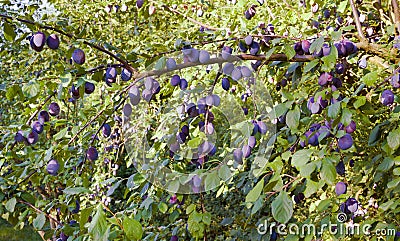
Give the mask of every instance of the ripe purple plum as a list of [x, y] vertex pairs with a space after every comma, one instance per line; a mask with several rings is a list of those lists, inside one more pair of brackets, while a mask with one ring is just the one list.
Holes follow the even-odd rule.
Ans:
[[36, 132], [37, 134], [41, 134], [43, 131], [43, 127], [42, 123], [39, 122], [41, 121], [34, 121], [31, 125], [32, 130]]
[[141, 99], [140, 91], [138, 87], [136, 86], [132, 86], [129, 90], [128, 94], [130, 99], [131, 104], [134, 106], [138, 105]]
[[48, 113], [52, 116], [58, 116], [60, 112], [60, 106], [57, 104], [59, 103], [53, 102], [49, 105], [48, 109]]
[[386, 106], [389, 106], [393, 104], [394, 100], [394, 93], [390, 90], [385, 90], [382, 92], [381, 99], [381, 103]]
[[353, 143], [353, 139], [350, 134], [346, 133], [348, 134], [346, 134], [340, 138], [339, 137], [338, 143], [338, 147], [343, 150], [350, 149], [348, 148], [352, 147]]
[[345, 127], [345, 131], [348, 133], [353, 133], [356, 129], [356, 123], [352, 120], [349, 125]]
[[243, 163], [242, 159], [243, 161], [243, 153], [241, 148], [238, 148], [234, 150], [233, 155], [234, 161], [239, 164], [242, 164]]
[[44, 123], [49, 121], [50, 119], [49, 113], [48, 112], [43, 110], [44, 111], [40, 111], [38, 115], [38, 121], [43, 125]]
[[49, 48], [52, 49], [58, 49], [60, 43], [58, 35], [54, 34], [52, 34], [48, 36], [46, 42]]
[[85, 82], [85, 92], [86, 94], [90, 94], [94, 92], [95, 88], [95, 85], [93, 83], [89, 82]]
[[102, 127], [101, 130], [102, 128], [102, 133], [104, 137], [109, 137], [111, 134], [111, 126], [109, 124], [105, 123]]
[[31, 48], [38, 52], [42, 51], [46, 41], [46, 37], [44, 33], [39, 31], [34, 34], [33, 35], [30, 39], [30, 44]]
[[78, 48], [79, 49], [75, 49], [72, 54], [72, 58], [75, 63], [81, 65], [85, 63], [85, 55], [84, 51]]
[[354, 198], [350, 198], [346, 200], [346, 204], [347, 210], [353, 213], [357, 211], [358, 209], [358, 201]]
[[177, 65], [175, 59], [173, 58], [168, 58], [166, 62], [166, 67], [168, 70], [172, 70], [176, 68]]
[[228, 78], [222, 78], [222, 88], [226, 91], [228, 91], [230, 87], [230, 82]]
[[90, 147], [89, 147], [86, 153], [87, 159], [89, 159], [91, 161], [96, 161], [98, 158], [98, 152], [96, 148], [92, 146]]
[[49, 161], [47, 165], [46, 169], [48, 173], [49, 174], [55, 176], [56, 176], [60, 167], [60, 166], [57, 160], [53, 159]]
[[209, 52], [204, 50], [200, 50], [199, 55], [199, 62], [203, 64], [207, 63], [207, 61], [208, 63], [210, 59], [210, 55]]
[[335, 191], [338, 196], [342, 194], [345, 194], [347, 190], [347, 185], [343, 182], [338, 182], [335, 187]]
[[180, 78], [180, 84], [179, 85], [181, 90], [186, 90], [188, 86], [188, 83], [186, 79], [182, 78], [181, 80]]
[[121, 72], [121, 79], [124, 81], [129, 81], [132, 77], [132, 72], [130, 70], [123, 68]]
[[327, 84], [328, 82], [332, 81], [333, 76], [329, 73], [325, 72], [321, 74], [318, 80], [318, 84], [321, 86], [323, 86]]
[[301, 47], [304, 53], [308, 54], [309, 53], [309, 49], [311, 45], [309, 41], [308, 40], [305, 40], [301, 41]]
[[36, 131], [32, 131], [32, 132], [28, 134], [27, 139], [26, 137], [28, 144], [34, 145], [32, 144], [34, 144], [38, 141], [39, 137], [37, 132]]

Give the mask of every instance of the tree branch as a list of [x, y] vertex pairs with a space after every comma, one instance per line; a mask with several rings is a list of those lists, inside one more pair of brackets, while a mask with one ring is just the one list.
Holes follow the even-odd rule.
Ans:
[[366, 41], [366, 39], [363, 33], [361, 25], [359, 18], [358, 12], [355, 5], [353, 0], [349, 0], [352, 9], [354, 20], [356, 25], [357, 31], [359, 35], [358, 37], [360, 41]]
[[395, 24], [397, 28], [398, 32], [398, 33], [397, 37], [398, 36], [400, 35], [400, 10], [397, 0], [392, 0], [393, 11], [395, 18]]
[[35, 211], [39, 213], [43, 213], [48, 219], [53, 221], [59, 225], [61, 224], [58, 220], [53, 217], [45, 212], [35, 207], [35, 206], [28, 202], [20, 200], [18, 200], [18, 202], [26, 205], [30, 207], [35, 210]]
[[[84, 40], [83, 43], [104, 53], [110, 56], [122, 64], [124, 64], [122, 65], [133, 73], [137, 72], [136, 71], [133, 67], [128, 64], [128, 62], [120, 58], [111, 52], [99, 46], [89, 42], [86, 40]], [[51, 26], [45, 25], [40, 25], [40, 28], [47, 29], [51, 30], [68, 37], [72, 39], [78, 39], [73, 35], [65, 32], [61, 30]], [[0, 13], [0, 17], [7, 19], [16, 20], [23, 23], [32, 25], [36, 25], [38, 24], [34, 22], [29, 20], [19, 18], [6, 15]]]

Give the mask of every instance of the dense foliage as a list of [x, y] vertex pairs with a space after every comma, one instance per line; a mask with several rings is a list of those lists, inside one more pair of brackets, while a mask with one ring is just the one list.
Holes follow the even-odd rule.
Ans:
[[[124, 0], [119, 2], [54, 0], [50, 1], [0, 1], [0, 95], [0, 215], [17, 229], [30, 225], [46, 240], [358, 240], [395, 240], [400, 230], [400, 125], [399, 89], [400, 85], [400, 13], [397, 0], [372, 2], [354, 1], [287, 0], [279, 1], [170, 1]], [[322, 232], [283, 233], [278, 224], [325, 227]], [[344, 226], [370, 227], [367, 231], [354, 234], [336, 231]]]

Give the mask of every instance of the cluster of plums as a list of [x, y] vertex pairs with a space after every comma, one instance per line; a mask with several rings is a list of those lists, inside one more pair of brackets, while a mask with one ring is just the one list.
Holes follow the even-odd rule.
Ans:
[[46, 43], [50, 49], [58, 49], [60, 42], [58, 35], [54, 34], [49, 35], [46, 40], [46, 37], [44, 33], [39, 31], [40, 32], [37, 32], [31, 36], [28, 37], [30, 42], [30, 45], [32, 49], [38, 52], [42, 51]]
[[[324, 138], [333, 137], [333, 133], [334, 131], [330, 122], [325, 121], [325, 125], [322, 126], [318, 123], [314, 123], [304, 134], [306, 141], [300, 141], [300, 145], [303, 147], [308, 144], [312, 146], [318, 146], [320, 141], [322, 141]], [[353, 139], [351, 135], [356, 129], [356, 123], [353, 121], [351, 121], [348, 126], [345, 126], [341, 123], [338, 124], [337, 129], [340, 130], [344, 130], [346, 133], [337, 140], [338, 146], [340, 150], [346, 150], [353, 146]]]
[[257, 55], [260, 50], [260, 45], [256, 40], [255, 41], [251, 35], [249, 35], [245, 37], [244, 40], [240, 41], [238, 46], [240, 51], [244, 53], [246, 53], [248, 50], [251, 55]]
[[150, 102], [154, 95], [158, 94], [160, 91], [160, 85], [158, 81], [151, 77], [147, 77], [144, 81], [144, 87], [145, 87], [141, 95], [139, 87], [135, 85], [130, 88], [128, 92], [128, 93], [130, 100], [130, 104], [128, 103], [124, 105], [123, 111], [124, 115], [128, 117], [131, 115], [132, 111], [132, 105], [134, 106], [138, 105], [142, 97], [145, 101]]
[[267, 133], [267, 125], [261, 120], [251, 120], [253, 127], [251, 135], [248, 137], [247, 142], [243, 143], [243, 144], [242, 148], [236, 148], [233, 152], [233, 157], [235, 162], [239, 164], [243, 164], [243, 158], [248, 158], [251, 154], [251, 152], [255, 147], [257, 143], [257, 139], [256, 137], [257, 133], [261, 133], [259, 134], [264, 135]]
[[[197, 124], [200, 130], [201, 131], [208, 135], [212, 135], [215, 133], [214, 124], [213, 126], [214, 115], [210, 109], [214, 106], [219, 106], [221, 101], [218, 95], [213, 94], [206, 97], [204, 97], [198, 100], [197, 105], [193, 103], [190, 103], [185, 106], [185, 114], [189, 117], [189, 121], [195, 118], [199, 120]], [[203, 141], [199, 146], [194, 152], [192, 156], [192, 163], [196, 165], [196, 167], [200, 167], [207, 161], [209, 156], [214, 156], [217, 150], [216, 146], [212, 143], [208, 141]], [[179, 151], [181, 145], [187, 142], [190, 138], [190, 130], [188, 124], [184, 124], [180, 129], [176, 135], [176, 141], [170, 145], [169, 152], [170, 157], [173, 158], [175, 154]]]
[[[48, 107], [48, 111], [42, 110], [44, 111], [40, 111], [38, 115], [38, 119], [31, 124], [31, 131], [25, 138], [23, 130], [18, 131], [15, 136], [15, 141], [18, 142], [23, 142], [29, 145], [32, 145], [38, 142], [39, 138], [39, 134], [40, 134], [44, 131], [44, 127], [45, 123], [50, 121], [50, 116], [58, 116], [60, 112], [60, 106], [55, 102], [51, 102]], [[47, 172], [51, 175], [57, 175], [60, 166], [59, 165], [58, 161], [54, 159], [53, 159], [48, 162], [47, 167]]]
[[45, 110], [39, 112], [38, 116], [38, 120], [32, 122], [31, 127], [31, 131], [25, 138], [23, 131], [18, 131], [15, 136], [15, 141], [18, 142], [24, 142], [29, 145], [32, 145], [36, 143], [39, 139], [39, 135], [43, 132], [44, 128], [44, 124], [50, 120], [50, 115], [53, 116], [58, 116], [60, 112], [60, 108], [58, 104], [56, 102], [52, 102], [49, 106], [49, 111], [45, 111]]
[[[118, 72], [117, 68], [113, 67], [108, 67], [104, 76], [105, 83], [109, 86], [110, 86], [114, 83], [115, 83], [117, 78]], [[123, 81], [129, 81], [132, 77], [132, 72], [129, 70], [125, 68], [122, 68], [120, 76]]]
[[[28, 37], [30, 42], [30, 45], [32, 49], [38, 52], [42, 51], [46, 43], [49, 48], [54, 50], [59, 48], [60, 42], [58, 35], [54, 34], [49, 35], [46, 40], [46, 35], [42, 32], [39, 31], [34, 34], [33, 35]], [[75, 63], [80, 65], [84, 64], [85, 60], [85, 55], [84, 51], [78, 48], [74, 50], [72, 54], [72, 58]]]

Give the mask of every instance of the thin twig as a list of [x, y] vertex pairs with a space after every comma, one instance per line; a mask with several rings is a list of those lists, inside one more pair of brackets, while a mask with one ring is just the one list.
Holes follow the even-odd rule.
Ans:
[[29, 126], [32, 120], [39, 112], [46, 103], [58, 92], [55, 89], [44, 101], [44, 102], [39, 105], [36, 110], [30, 117], [26, 123]]
[[102, 202], [101, 203], [106, 210], [112, 214], [116, 221], [118, 225], [121, 229], [122, 230], [124, 230], [122, 223], [120, 221], [112, 211]]
[[398, 32], [398, 33], [397, 37], [398, 36], [400, 35], [400, 10], [397, 0], [393, 0], [391, 1], [392, 3], [393, 11], [395, 18], [395, 24], [397, 28]]
[[358, 12], [353, 0], [349, 0], [352, 9], [354, 20], [356, 25], [357, 31], [359, 35], [358, 38], [359, 36], [360, 41], [366, 41], [366, 39], [363, 33], [361, 25], [359, 18]]
[[45, 212], [35, 207], [35, 206], [28, 202], [20, 200], [18, 200], [18, 202], [26, 205], [30, 207], [35, 210], [35, 211], [39, 213], [43, 213], [48, 219], [53, 221], [59, 225], [61, 224], [58, 220], [53, 217]]

